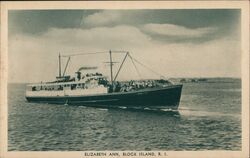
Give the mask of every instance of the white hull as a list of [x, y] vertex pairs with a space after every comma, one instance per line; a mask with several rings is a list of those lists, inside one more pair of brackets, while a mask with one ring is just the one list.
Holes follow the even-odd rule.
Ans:
[[104, 94], [108, 93], [108, 89], [106, 87], [100, 86], [98, 87], [97, 87], [86, 89], [82, 89], [82, 88], [71, 90], [72, 89], [57, 90], [53, 90], [47, 91], [49, 90], [32, 91], [26, 91], [26, 97], [49, 97], [66, 96], [80, 96], [100, 94]]

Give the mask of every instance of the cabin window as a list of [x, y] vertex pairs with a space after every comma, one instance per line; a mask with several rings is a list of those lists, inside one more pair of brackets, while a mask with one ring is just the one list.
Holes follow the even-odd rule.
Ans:
[[32, 91], [36, 91], [36, 87], [34, 85], [32, 88]]
[[71, 90], [76, 89], [76, 84], [73, 84], [69, 87], [71, 87]]
[[40, 91], [40, 86], [37, 86], [36, 89], [38, 91]]
[[61, 84], [58, 89], [59, 90], [63, 90], [63, 86]]

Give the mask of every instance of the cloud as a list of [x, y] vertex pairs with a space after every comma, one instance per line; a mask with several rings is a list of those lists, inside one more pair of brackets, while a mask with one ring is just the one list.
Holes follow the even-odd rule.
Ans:
[[[240, 42], [222, 38], [199, 44], [189, 43], [174, 43], [160, 42], [153, 39], [148, 35], [142, 32], [136, 27], [123, 25], [112, 27], [99, 27], [88, 29], [62, 29], [54, 28], [39, 36], [34, 36], [26, 34], [20, 34], [13, 36], [9, 39], [9, 76], [10, 82], [37, 82], [49, 80], [53, 80], [58, 73], [58, 53], [66, 54], [102, 51], [105, 50], [127, 50], [131, 52], [132, 56], [156, 71], [168, 77], [216, 77], [220, 76], [225, 77], [233, 76], [240, 77]], [[104, 62], [109, 60], [107, 55], [101, 56], [82, 56], [71, 59], [69, 67], [67, 71], [74, 75], [74, 73], [79, 67], [87, 65], [92, 66], [97, 66], [103, 69], [106, 75], [110, 74], [108, 67]], [[132, 63], [128, 60], [124, 65], [124, 69], [122, 69], [120, 74], [119, 79], [129, 79], [138, 77]], [[142, 78], [151, 78], [158, 77], [138, 65], [137, 66], [141, 73]], [[114, 61], [121, 62], [123, 57], [113, 53]], [[114, 72], [117, 72], [118, 64], [114, 68]], [[66, 60], [62, 62], [65, 64]]]
[[120, 20], [121, 18], [121, 14], [117, 11], [104, 10], [104, 11], [97, 12], [86, 17], [82, 23], [88, 26], [103, 26], [111, 24]]
[[147, 44], [150, 40], [150, 36], [147, 35], [143, 33], [137, 28], [132, 26], [120, 25], [119, 26], [109, 27], [98, 27], [87, 29], [61, 29], [55, 28], [51, 29], [42, 36], [42, 38], [49, 39], [57, 41], [57, 43], [63, 45], [63, 46], [70, 45], [78, 47], [80, 46], [83, 47], [88, 47], [92, 46], [93, 48], [97, 47], [101, 47], [105, 49], [120, 48], [125, 48], [131, 46], [137, 47], [143, 45]]
[[169, 24], [155, 24], [151, 23], [149, 24], [145, 24], [143, 28], [145, 31], [150, 33], [155, 34], [167, 36], [174, 36], [183, 37], [196, 38], [201, 37], [208, 34], [212, 33], [216, 31], [216, 29], [211, 27], [199, 28], [192, 29], [177, 25]]

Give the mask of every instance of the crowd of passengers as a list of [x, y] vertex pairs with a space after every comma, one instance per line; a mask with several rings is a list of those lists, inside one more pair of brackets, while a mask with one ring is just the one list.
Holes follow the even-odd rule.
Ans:
[[144, 80], [136, 81], [132, 80], [129, 82], [125, 82], [121, 83], [119, 82], [115, 82], [113, 86], [115, 86], [112, 88], [110, 84], [110, 87], [109, 92], [112, 92], [113, 89], [113, 92], [128, 92], [142, 89], [149, 88], [161, 87], [164, 83], [164, 85], [167, 84], [169, 84], [167, 85], [172, 84], [169, 81], [165, 80]]
[[[100, 77], [104, 75], [102, 74], [97, 72], [95, 73], [87, 73], [87, 74], [82, 76], [81, 73], [82, 72], [75, 72], [77, 73], [77, 77], [76, 77], [78, 81], [85, 78], [86, 77]], [[75, 81], [76, 80], [75, 77], [71, 80]]]

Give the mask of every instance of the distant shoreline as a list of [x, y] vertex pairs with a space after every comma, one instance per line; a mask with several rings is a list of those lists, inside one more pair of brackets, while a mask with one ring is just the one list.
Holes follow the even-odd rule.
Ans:
[[[241, 78], [233, 77], [177, 77], [175, 78], [168, 78], [168, 80], [176, 82], [185, 83], [216, 83], [221, 82], [226, 83], [230, 83], [236, 80], [241, 80]], [[7, 84], [27, 84], [31, 82], [29, 82], [7, 82]], [[144, 80], [156, 80], [154, 79], [141, 79]], [[120, 81], [122, 82], [131, 81], [129, 80], [123, 80], [125, 81]], [[136, 80], [135, 80], [133, 81], [138, 81]]]

